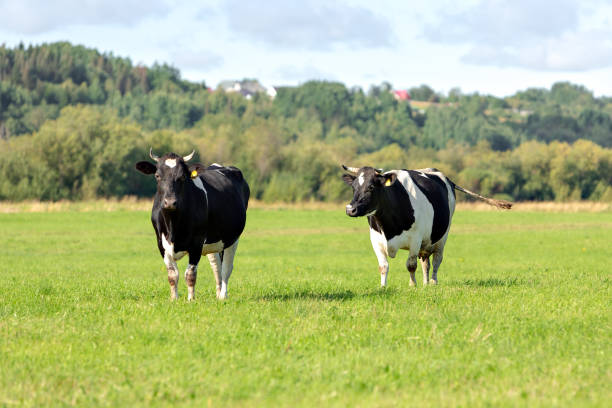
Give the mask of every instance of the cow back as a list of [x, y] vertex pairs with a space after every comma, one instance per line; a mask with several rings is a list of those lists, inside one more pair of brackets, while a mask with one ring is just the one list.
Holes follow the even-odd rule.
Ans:
[[240, 170], [234, 167], [225, 167], [214, 165], [199, 173], [198, 177], [200, 177], [206, 190], [208, 202], [208, 221], [206, 242], [216, 242], [222, 239], [225, 247], [229, 247], [238, 239], [244, 228], [246, 221], [246, 212], [250, 195], [250, 189]]
[[438, 174], [426, 173], [416, 170], [404, 170], [408, 172], [410, 177], [414, 183], [425, 196], [432, 206], [434, 211], [431, 235], [431, 242], [435, 243], [444, 236], [448, 229], [451, 215], [449, 201], [449, 191], [446, 183]]

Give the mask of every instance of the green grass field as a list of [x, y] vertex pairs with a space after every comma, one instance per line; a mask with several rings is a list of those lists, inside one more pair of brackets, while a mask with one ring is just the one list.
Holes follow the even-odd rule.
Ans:
[[[456, 213], [436, 286], [422, 287], [419, 267], [417, 289], [410, 287], [404, 250], [391, 263], [387, 290], [379, 290], [380, 278], [365, 219], [351, 219], [339, 211], [252, 209], [237, 253], [228, 302], [216, 301], [213, 275], [205, 259], [199, 266], [196, 303], [187, 303], [183, 271], [179, 285], [180, 301], [169, 302], [169, 287], [147, 212], [135, 211], [0, 214], [0, 406], [375, 406], [606, 406], [612, 398], [612, 334], [611, 325], [612, 213], [485, 212], [463, 211]], [[178, 263], [184, 272], [186, 260]]]

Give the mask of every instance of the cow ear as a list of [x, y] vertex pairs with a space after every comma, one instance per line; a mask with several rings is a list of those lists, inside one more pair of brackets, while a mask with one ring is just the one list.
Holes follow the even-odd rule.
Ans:
[[352, 184], [356, 177], [352, 175], [348, 174], [344, 174], [342, 177], [344, 182], [349, 185], [353, 185]]
[[142, 173], [148, 175], [153, 174], [156, 172], [157, 168], [155, 165], [147, 161], [141, 161], [137, 163], [136, 164], [136, 169]]
[[394, 173], [391, 173], [383, 175], [384, 179], [384, 186], [387, 187], [391, 186], [396, 180], [397, 179], [397, 175]]
[[199, 163], [195, 163], [188, 166], [189, 173], [191, 178], [194, 178], [198, 176], [198, 175], [206, 170], [205, 166]]

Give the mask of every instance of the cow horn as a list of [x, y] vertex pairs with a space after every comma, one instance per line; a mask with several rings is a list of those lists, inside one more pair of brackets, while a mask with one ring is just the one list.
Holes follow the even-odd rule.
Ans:
[[191, 160], [195, 153], [195, 150], [194, 150], [188, 155], [183, 157], [183, 159], [185, 162], [189, 162], [187, 161]]
[[355, 175], [359, 172], [359, 168], [353, 167], [348, 167], [343, 164], [342, 167], [344, 170]]
[[152, 160], [155, 160], [153, 161], [158, 162], [160, 158], [154, 154], [153, 155], [152, 148], [151, 146], [149, 154]]

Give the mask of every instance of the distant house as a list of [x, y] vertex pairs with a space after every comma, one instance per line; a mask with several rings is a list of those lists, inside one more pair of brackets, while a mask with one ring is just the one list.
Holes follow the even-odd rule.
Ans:
[[229, 80], [223, 81], [218, 85], [218, 89], [221, 89], [228, 93], [232, 92], [236, 92], [242, 94], [246, 99], [250, 99], [254, 95], [258, 93], [264, 93], [273, 99], [276, 95], [276, 89], [273, 87], [267, 87], [261, 84], [256, 80], [245, 79], [241, 81], [235, 81]]
[[524, 117], [527, 116], [531, 115], [533, 112], [532, 110], [528, 110], [522, 109], [513, 108], [512, 111], [514, 113], [518, 113], [519, 115]]
[[410, 92], [409, 94], [408, 90], [393, 90], [392, 92], [396, 100], [405, 101], [410, 101], [411, 99]]

